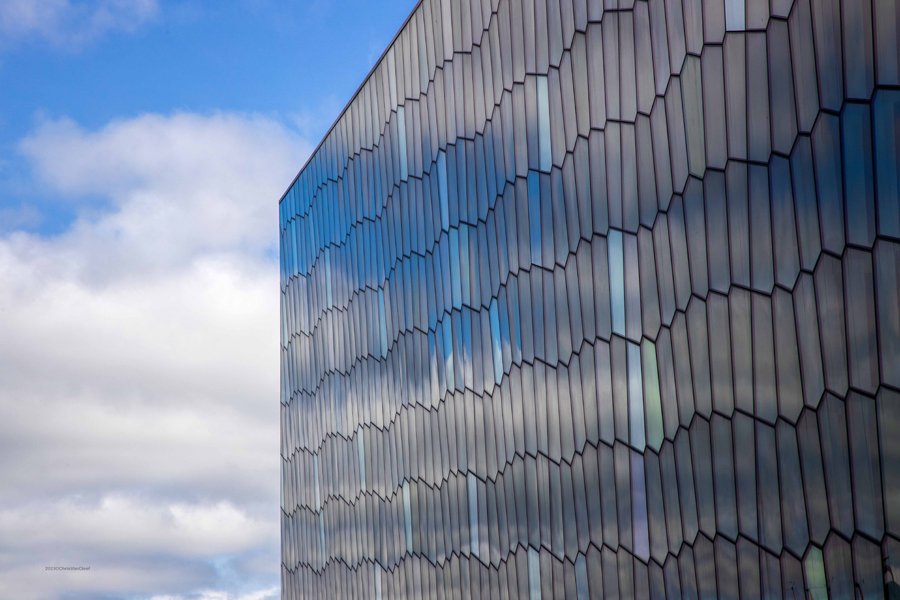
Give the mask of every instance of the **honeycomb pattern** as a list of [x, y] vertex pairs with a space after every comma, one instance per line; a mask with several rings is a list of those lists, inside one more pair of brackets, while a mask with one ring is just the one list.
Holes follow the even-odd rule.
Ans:
[[284, 598], [715, 598], [881, 598], [900, 577], [900, 155], [899, 4], [890, 0], [595, 0], [423, 0], [280, 202], [282, 321], [282, 577]]

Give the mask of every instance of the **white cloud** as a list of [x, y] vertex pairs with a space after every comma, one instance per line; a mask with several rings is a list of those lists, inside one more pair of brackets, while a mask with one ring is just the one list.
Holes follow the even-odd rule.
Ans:
[[191, 597], [166, 595], [164, 596], [154, 596], [148, 600], [274, 600], [279, 597], [278, 592], [280, 588], [274, 587], [252, 592], [245, 594], [233, 595], [223, 591], [205, 590], [196, 595]]
[[29, 38], [39, 38], [59, 47], [78, 47], [114, 31], [132, 32], [151, 20], [158, 14], [159, 8], [157, 0], [3, 0], [0, 4], [0, 36], [6, 43]]
[[[20, 146], [45, 191], [80, 214], [66, 231], [52, 237], [15, 231], [0, 236], [0, 435], [0, 597], [34, 598], [119, 596], [197, 599], [264, 600], [277, 594], [279, 529], [278, 272], [271, 254], [276, 245], [278, 197], [311, 147], [300, 136], [270, 118], [234, 114], [142, 116], [89, 131], [68, 120], [43, 122]], [[63, 561], [92, 568], [84, 572], [46, 572], [43, 567]]]
[[[189, 257], [218, 253], [243, 255], [275, 247], [276, 200], [298, 165], [297, 158], [308, 152], [309, 144], [299, 146], [296, 138], [276, 122], [259, 116], [177, 114], [166, 117], [153, 114], [110, 124], [98, 131], [88, 133], [69, 120], [47, 121], [21, 143], [21, 151], [32, 161], [38, 177], [49, 186], [49, 192], [76, 200], [89, 195], [101, 195], [109, 199], [113, 211], [83, 218], [56, 244], [67, 264], [89, 278], [119, 277], [137, 271], [145, 279], [147, 270], [170, 269]], [[70, 256], [69, 248], [76, 248], [78, 256]], [[161, 196], [172, 201], [160, 202]]]

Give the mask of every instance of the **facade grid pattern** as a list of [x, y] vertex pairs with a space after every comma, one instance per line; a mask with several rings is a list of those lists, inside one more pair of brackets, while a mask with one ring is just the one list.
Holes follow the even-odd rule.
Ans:
[[281, 282], [282, 597], [437, 598], [881, 598], [900, 571], [900, 141], [900, 4], [891, 0], [423, 0], [280, 202]]

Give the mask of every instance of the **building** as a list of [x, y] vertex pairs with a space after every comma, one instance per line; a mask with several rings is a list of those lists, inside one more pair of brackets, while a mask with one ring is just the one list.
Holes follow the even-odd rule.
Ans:
[[282, 321], [283, 594], [285, 598], [710, 597], [881, 598], [891, 577], [900, 578], [900, 266], [898, 4], [887, 1], [794, 0], [702, 2], [698, 0], [423, 0], [280, 201]]

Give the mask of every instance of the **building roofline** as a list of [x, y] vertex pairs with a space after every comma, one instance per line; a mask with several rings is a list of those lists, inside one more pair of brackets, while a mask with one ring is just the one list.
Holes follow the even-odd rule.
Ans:
[[352, 96], [332, 123], [320, 141], [312, 151], [280, 197], [278, 203], [281, 203], [314, 157], [334, 130], [338, 123], [343, 117], [386, 56], [410, 21], [422, 5], [425, 0], [417, 0], [409, 14], [403, 22], [361, 82]]

